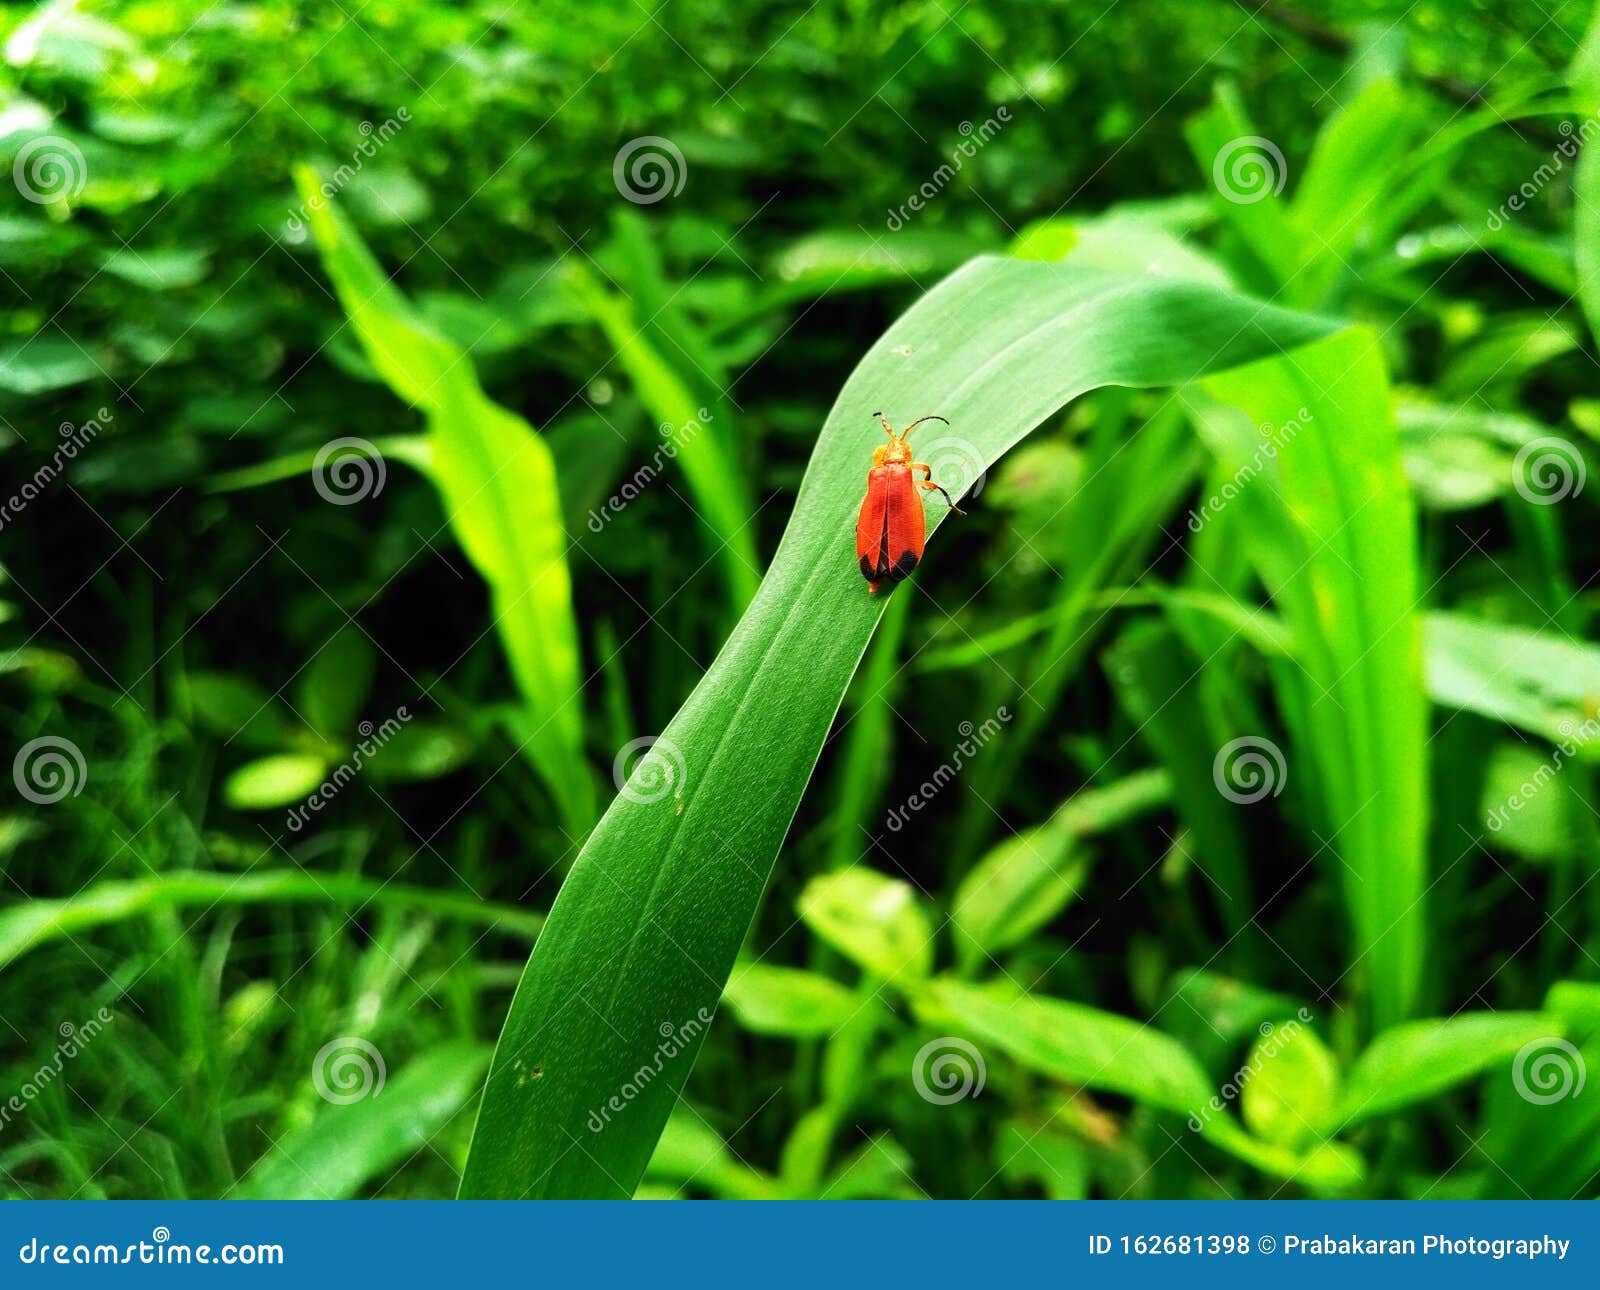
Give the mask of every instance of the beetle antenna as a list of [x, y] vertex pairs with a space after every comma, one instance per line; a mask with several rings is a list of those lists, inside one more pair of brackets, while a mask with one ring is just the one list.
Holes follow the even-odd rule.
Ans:
[[874, 418], [880, 419], [882, 425], [884, 429], [892, 438], [896, 437], [894, 431], [881, 411], [872, 413]]
[[905, 428], [905, 430], [900, 433], [899, 437], [903, 440], [907, 438], [912, 429], [926, 421], [935, 420], [939, 421], [944, 424], [949, 425], [949, 421], [941, 416], [933, 415], [929, 415], [918, 419]]

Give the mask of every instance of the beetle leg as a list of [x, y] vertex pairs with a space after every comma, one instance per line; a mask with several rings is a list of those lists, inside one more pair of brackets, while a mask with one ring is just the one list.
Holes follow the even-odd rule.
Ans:
[[946, 501], [951, 511], [957, 514], [967, 514], [954, 504], [947, 491], [942, 486], [931, 481], [931, 468], [925, 464], [918, 463], [911, 467], [914, 473], [918, 469], [927, 471], [930, 477], [926, 480], [914, 480], [915, 486], [924, 489], [939, 491]]

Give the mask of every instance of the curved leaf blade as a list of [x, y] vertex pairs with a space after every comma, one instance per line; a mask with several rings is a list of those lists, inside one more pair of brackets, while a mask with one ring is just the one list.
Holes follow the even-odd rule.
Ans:
[[[1328, 333], [1335, 325], [1194, 283], [1037, 263], [980, 258], [939, 284], [883, 335], [850, 377], [823, 428], [781, 545], [756, 599], [649, 759], [673, 773], [670, 791], [655, 791], [638, 777], [608, 809], [570, 872], [513, 1002], [486, 1088], [461, 1194], [488, 1197], [625, 1197], [636, 1187], [698, 1048], [835, 713], [885, 604], [868, 595], [854, 562], [853, 527], [879, 408], [899, 423], [933, 411], [945, 416], [981, 470], [1066, 403], [1098, 385], [1170, 385], [1298, 346]], [[615, 1096], [624, 1107], [608, 1119], [595, 1113]], [[928, 507], [930, 531], [945, 520], [936, 502]]]

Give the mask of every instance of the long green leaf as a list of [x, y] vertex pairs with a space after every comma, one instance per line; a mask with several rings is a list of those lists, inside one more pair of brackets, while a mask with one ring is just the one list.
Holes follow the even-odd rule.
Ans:
[[1377, 337], [1357, 328], [1309, 348], [1207, 381], [1208, 388], [1270, 429], [1276, 455], [1223, 461], [1224, 467], [1250, 465], [1276, 493], [1280, 512], [1274, 530], [1250, 526], [1251, 553], [1297, 642], [1302, 682], [1296, 705], [1306, 759], [1288, 769], [1321, 804], [1327, 842], [1336, 854], [1357, 943], [1356, 961], [1379, 1026], [1396, 1023], [1411, 1012], [1420, 986], [1424, 940], [1427, 733], [1414, 509], [1403, 470]]
[[[937, 410], [982, 469], [1068, 401], [1102, 384], [1155, 385], [1181, 382], [1325, 336], [1331, 323], [1279, 311], [1206, 286], [1150, 276], [1125, 276], [1046, 264], [982, 259], [946, 279], [889, 329], [852, 374], [822, 430], [788, 528], [761, 590], [721, 654], [652, 750], [650, 766], [614, 801], [573, 867], [517, 993], [495, 1058], [461, 1191], [468, 1196], [628, 1196], [640, 1178], [716, 1004], [830, 724], [884, 606], [864, 587], [854, 558], [853, 524], [876, 431], [870, 413], [883, 408], [897, 422]], [[933, 541], [922, 578], [936, 589], [941, 505], [928, 506]], [[633, 1093], [598, 1132], [589, 1117], [626, 1087]], [[519, 1073], [536, 1065], [543, 1077], [519, 1081]]]
[[234, 874], [197, 871], [181, 872], [140, 880], [102, 882], [61, 900], [31, 899], [0, 911], [0, 968], [49, 941], [154, 911], [179, 908], [285, 903], [316, 903], [357, 906], [369, 904], [405, 908], [479, 924], [533, 940], [544, 922], [538, 913], [516, 907], [487, 903], [465, 894], [458, 895], [408, 884], [336, 874], [289, 870]]
[[439, 1046], [418, 1056], [369, 1096], [348, 1104], [327, 1104], [306, 1124], [282, 1137], [255, 1166], [235, 1196], [246, 1199], [345, 1199], [355, 1194], [364, 1184], [397, 1167], [415, 1152], [423, 1150], [475, 1093], [491, 1052], [483, 1043], [460, 1041]]
[[1464, 1013], [1451, 1018], [1407, 1023], [1379, 1034], [1350, 1069], [1335, 1119], [1345, 1126], [1380, 1115], [1428, 1098], [1491, 1067], [1507, 1062], [1529, 1043], [1563, 1036], [1562, 1019], [1547, 1013], [1505, 1012], [1501, 1013]]
[[429, 416], [433, 472], [454, 533], [491, 588], [494, 615], [515, 680], [530, 709], [525, 750], [552, 790], [568, 829], [581, 836], [594, 820], [594, 781], [584, 761], [581, 663], [557, 481], [549, 447], [523, 420], [485, 397], [468, 356], [425, 323], [388, 279], [352, 227], [323, 199], [315, 172], [302, 165], [296, 173], [324, 265], [368, 357], [394, 392]]

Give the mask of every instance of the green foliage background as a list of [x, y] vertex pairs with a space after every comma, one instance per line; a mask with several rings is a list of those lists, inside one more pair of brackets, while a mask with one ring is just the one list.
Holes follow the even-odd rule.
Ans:
[[[0, 797], [0, 1185], [12, 1196], [438, 1196], [469, 1192], [723, 1196], [1593, 1196], [1600, 1157], [1600, 910], [1592, 740], [1600, 710], [1592, 532], [1599, 181], [1580, 153], [1600, 106], [1582, 6], [1350, 3], [1319, 6], [992, 4], [209, 4], [205, 2], [15, 5], [0, 16], [0, 418], [9, 502], [0, 516], [0, 710], [14, 773]], [[887, 606], [869, 600], [846, 548], [880, 389], [894, 421], [958, 411], [941, 463], [980, 485]], [[669, 140], [681, 188], [629, 202], [612, 167], [641, 136]], [[1241, 737], [1269, 747], [1265, 797], [1218, 780], [1213, 759]], [[569, 871], [570, 886], [483, 1090], [527, 955]], [[1244, 138], [1282, 191], [1243, 190], [1218, 160]], [[1011, 380], [963, 382], [1004, 351]]]

